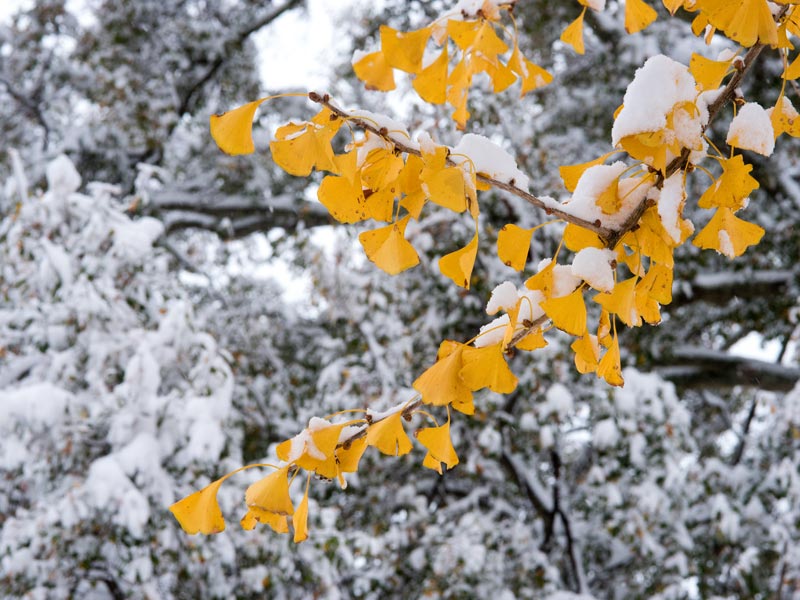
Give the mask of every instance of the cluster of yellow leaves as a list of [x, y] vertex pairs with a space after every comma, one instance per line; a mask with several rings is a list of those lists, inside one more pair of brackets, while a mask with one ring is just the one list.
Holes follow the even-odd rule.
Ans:
[[[515, 36], [512, 49], [497, 33], [501, 12], [497, 5], [487, 1], [473, 18], [462, 14], [443, 17], [431, 25], [411, 32], [401, 32], [384, 25], [380, 29], [380, 49], [374, 52], [358, 55], [353, 63], [353, 69], [369, 90], [389, 91], [395, 89], [394, 69], [406, 72], [413, 77], [412, 85], [422, 99], [431, 104], [449, 103], [454, 110], [453, 118], [460, 129], [464, 129], [470, 115], [467, 105], [469, 91], [474, 75], [485, 73], [491, 81], [494, 93], [499, 93], [521, 79], [521, 96], [551, 82], [553, 77], [546, 70], [530, 61], [521, 53]], [[431, 39], [440, 49], [435, 59], [427, 61], [425, 51]]]
[[[578, 17], [567, 26], [561, 35], [561, 41], [569, 45], [579, 54], [584, 54], [585, 50], [583, 32], [585, 15], [588, 7], [598, 11], [604, 9], [605, 1], [599, 2], [595, 0], [577, 0], [583, 7]], [[643, 0], [625, 0], [625, 28], [627, 33], [631, 34], [639, 32], [651, 24], [657, 17], [656, 11]], [[668, 0], [664, 0], [665, 5], [669, 4]]]
[[[214, 534], [225, 530], [225, 523], [217, 498], [221, 484], [231, 476], [243, 470], [257, 467], [271, 467], [274, 471], [250, 485], [245, 492], [247, 511], [239, 523], [245, 529], [253, 529], [257, 523], [268, 525], [276, 533], [289, 533], [291, 527], [296, 544], [308, 538], [309, 489], [312, 475], [322, 479], [337, 479], [342, 488], [347, 487], [343, 474], [357, 471], [359, 462], [367, 447], [372, 446], [384, 454], [395, 456], [407, 454], [414, 447], [403, 426], [404, 417], [410, 420], [412, 412], [406, 413], [402, 406], [385, 414], [365, 419], [333, 424], [321, 419], [313, 419], [308, 427], [296, 436], [280, 444], [275, 452], [285, 464], [279, 467], [266, 464], [250, 465], [236, 470], [213, 482], [204, 488], [174, 503], [170, 509], [183, 529], [190, 534]], [[460, 462], [451, 442], [449, 413], [445, 425], [422, 428], [415, 432], [415, 437], [427, 451], [422, 464], [442, 474], [442, 463], [448, 470]], [[308, 473], [303, 497], [296, 507], [291, 499], [290, 488], [300, 468]]]

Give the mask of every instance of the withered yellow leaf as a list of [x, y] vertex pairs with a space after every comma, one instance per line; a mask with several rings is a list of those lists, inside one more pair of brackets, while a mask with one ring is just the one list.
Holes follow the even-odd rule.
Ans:
[[440, 345], [439, 356], [437, 362], [420, 375], [413, 383], [413, 388], [421, 394], [423, 403], [442, 406], [452, 403], [456, 405], [467, 405], [472, 403], [472, 392], [464, 383], [459, 375], [463, 364], [463, 351], [466, 345], [450, 341], [445, 341]]
[[365, 220], [371, 216], [364, 197], [360, 176], [350, 181], [347, 177], [330, 175], [323, 178], [317, 193], [319, 200], [336, 220], [342, 223], [353, 223]]
[[628, 33], [631, 34], [641, 31], [651, 24], [657, 17], [656, 11], [642, 0], [625, 0], [625, 28]]
[[718, 208], [711, 220], [698, 234], [693, 241], [693, 245], [706, 249], [712, 249], [731, 258], [741, 256], [748, 247], [759, 243], [765, 232], [760, 226], [743, 220], [736, 217], [731, 208]]
[[419, 73], [422, 67], [422, 61], [425, 47], [432, 31], [432, 27], [427, 27], [406, 33], [398, 31], [383, 24], [380, 28], [381, 48], [386, 61], [390, 66], [409, 73]]
[[540, 305], [556, 327], [564, 331], [573, 335], [581, 335], [586, 329], [586, 323], [587, 315], [582, 286], [578, 286], [573, 292], [565, 296], [554, 298], [549, 298], [541, 303]]
[[289, 532], [288, 523], [288, 516], [263, 510], [257, 507], [250, 507], [245, 515], [240, 522], [241, 526], [247, 530], [252, 530], [257, 522], [264, 524], [269, 525], [274, 532], [280, 534], [285, 534]]
[[600, 157], [584, 163], [563, 166], [559, 167], [559, 173], [566, 188], [570, 192], [574, 192], [579, 180], [585, 171], [591, 167], [603, 164], [614, 151], [611, 151]]
[[409, 453], [413, 446], [402, 425], [402, 411], [399, 411], [369, 425], [366, 438], [368, 445], [377, 448], [381, 453], [393, 456], [399, 456]]
[[424, 428], [416, 432], [416, 436], [418, 440], [428, 451], [426, 458], [429, 456], [432, 460], [423, 462], [424, 465], [435, 470], [441, 474], [442, 472], [441, 463], [445, 464], [448, 470], [459, 464], [459, 460], [452, 443], [450, 432], [450, 421], [449, 416], [447, 422], [441, 426], [435, 427]]
[[525, 229], [513, 224], [508, 224], [502, 227], [498, 234], [497, 245], [497, 250], [500, 260], [506, 265], [518, 271], [524, 269], [529, 251], [532, 237], [534, 229]]
[[615, 333], [610, 347], [600, 361], [597, 368], [597, 376], [604, 379], [609, 384], [615, 386], [621, 386], [625, 383], [622, 375], [621, 368], [620, 353], [618, 339]]
[[505, 358], [501, 343], [480, 348], [466, 347], [463, 352], [463, 364], [460, 375], [466, 386], [474, 392], [485, 387], [497, 393], [504, 394], [511, 393], [517, 387], [517, 378], [509, 368]]
[[340, 471], [343, 472], [356, 472], [361, 458], [367, 446], [367, 441], [366, 437], [361, 437], [350, 442], [349, 445], [343, 446], [336, 450], [336, 455]]
[[225, 476], [213, 482], [204, 488], [190, 495], [171, 505], [169, 509], [178, 521], [184, 531], [191, 535], [198, 533], [211, 534], [222, 532], [225, 528], [225, 522], [217, 500], [217, 494], [222, 483], [229, 476]]
[[604, 308], [610, 313], [615, 314], [629, 327], [638, 327], [641, 323], [640, 317], [636, 309], [635, 296], [635, 286], [638, 278], [634, 276], [622, 282], [617, 283], [612, 292], [599, 294], [594, 297], [595, 302]]
[[441, 273], [452, 280], [456, 285], [469, 289], [471, 275], [477, 255], [478, 247], [478, 236], [476, 232], [473, 238], [465, 247], [444, 256], [439, 260], [439, 266]]
[[291, 124], [279, 128], [276, 132], [276, 139], [270, 143], [270, 148], [274, 161], [289, 174], [304, 177], [309, 175], [314, 168], [336, 173], [338, 169], [331, 146], [331, 140], [338, 130], [340, 120], [336, 120], [331, 126], [320, 126], [314, 123], [306, 123], [301, 125]]
[[232, 155], [239, 155], [252, 153], [255, 148], [252, 136], [252, 126], [256, 110], [267, 98], [262, 98], [218, 115], [210, 115], [210, 130], [212, 137], [223, 152]]
[[443, 104], [446, 100], [447, 78], [447, 71], [449, 59], [447, 46], [445, 45], [438, 58], [429, 65], [420, 71], [414, 79], [412, 85], [422, 99], [431, 104]]
[[591, 373], [596, 371], [599, 363], [599, 345], [596, 340], [587, 330], [582, 337], [577, 338], [570, 346], [575, 353], [574, 362], [579, 373], [584, 374]]
[[357, 62], [353, 63], [353, 68], [357, 77], [364, 82], [366, 88], [371, 90], [380, 91], [389, 91], [395, 89], [396, 85], [393, 70], [382, 51], [379, 51], [363, 55]]
[[250, 507], [256, 507], [268, 512], [284, 515], [292, 515], [294, 510], [289, 493], [288, 471], [289, 464], [250, 485], [247, 489], [245, 495], [246, 504]]
[[698, 207], [705, 208], [725, 207], [737, 210], [744, 206], [744, 201], [754, 190], [759, 188], [759, 182], [751, 176], [752, 166], [744, 163], [743, 157], [739, 154], [729, 159], [720, 159], [720, 163], [723, 169], [722, 175], [703, 193], [698, 202]]
[[583, 23], [586, 7], [584, 7], [578, 17], [564, 29], [559, 39], [566, 44], [570, 45], [577, 53], [582, 55], [585, 51], [583, 35]]
[[693, 77], [703, 90], [715, 90], [720, 87], [722, 80], [732, 68], [731, 61], [717, 61], [706, 58], [696, 53], [693, 53], [690, 62], [689, 69]]
[[407, 215], [395, 223], [370, 231], [363, 232], [359, 235], [359, 239], [369, 260], [390, 275], [395, 275], [418, 264], [419, 260], [418, 254], [411, 244], [404, 237], [406, 227], [411, 215]]
[[515, 46], [507, 66], [522, 80], [520, 97], [534, 90], [544, 86], [552, 82], [553, 76], [546, 70], [527, 59], [521, 52], [517, 44]]
[[298, 543], [305, 541], [308, 537], [308, 527], [307, 523], [308, 519], [309, 489], [310, 478], [306, 484], [305, 493], [292, 518], [294, 533], [293, 542]]

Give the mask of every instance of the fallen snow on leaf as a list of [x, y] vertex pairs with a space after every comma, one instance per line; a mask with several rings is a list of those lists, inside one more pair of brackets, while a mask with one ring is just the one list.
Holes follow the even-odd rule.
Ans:
[[774, 150], [774, 131], [769, 115], [766, 110], [757, 103], [752, 102], [743, 105], [731, 123], [726, 140], [727, 144], [743, 149], [750, 150], [765, 156], [770, 156]]
[[500, 181], [508, 183], [527, 191], [529, 183], [527, 175], [520, 171], [514, 158], [506, 151], [486, 137], [475, 134], [466, 134], [453, 149], [450, 157], [455, 163], [460, 163], [468, 159], [473, 163], [476, 173], [481, 173]]
[[507, 311], [514, 308], [517, 302], [519, 297], [517, 289], [515, 285], [509, 281], [505, 281], [494, 288], [486, 307], [487, 314], [491, 315], [495, 314], [501, 309]]
[[571, 269], [573, 275], [584, 280], [594, 289], [605, 292], [611, 292], [614, 287], [614, 274], [611, 264], [615, 259], [616, 255], [612, 250], [587, 247], [578, 252], [572, 262]]
[[484, 325], [480, 329], [478, 337], [475, 339], [474, 346], [478, 348], [489, 346], [502, 342], [505, 333], [506, 327], [510, 322], [509, 315], [505, 314]]

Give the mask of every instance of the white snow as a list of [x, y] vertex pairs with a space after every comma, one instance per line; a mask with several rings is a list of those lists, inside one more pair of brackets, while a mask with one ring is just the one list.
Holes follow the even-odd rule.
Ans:
[[639, 133], [660, 131], [667, 126], [667, 116], [677, 104], [685, 102], [694, 103], [697, 94], [695, 81], [687, 67], [663, 55], [656, 55], [647, 60], [643, 66], [637, 70], [633, 80], [627, 89], [623, 101], [623, 107], [614, 123], [612, 130], [612, 143], [616, 147], [622, 138]]
[[593, 442], [596, 447], [600, 449], [610, 448], [616, 445], [620, 437], [618, 429], [613, 419], [608, 418], [597, 422], [594, 427], [593, 432]]
[[684, 187], [684, 177], [682, 171], [678, 171], [665, 181], [662, 189], [651, 194], [657, 201], [658, 214], [665, 229], [675, 243], [680, 243], [681, 239], [681, 232], [682, 210], [686, 195]]
[[599, 291], [606, 292], [612, 291], [614, 287], [614, 272], [610, 264], [616, 260], [616, 255], [612, 250], [588, 247], [579, 251], [572, 261], [571, 270], [573, 275], [585, 281], [593, 288]]
[[543, 409], [543, 414], [554, 414], [558, 416], [559, 420], [565, 419], [574, 410], [574, 400], [572, 394], [566, 386], [560, 383], [554, 383], [547, 391], [545, 395], [545, 402]]
[[71, 160], [66, 155], [61, 154], [49, 163], [46, 168], [46, 176], [49, 192], [57, 195], [64, 196], [75, 192], [80, 188], [81, 182], [81, 177]]
[[487, 314], [491, 315], [495, 314], [501, 309], [507, 311], [515, 307], [519, 298], [518, 290], [514, 284], [508, 281], [505, 281], [494, 288], [486, 307]]
[[719, 252], [724, 255], [730, 258], [735, 258], [735, 250], [731, 239], [727, 231], [722, 229], [718, 232], [719, 246]]
[[14, 420], [45, 425], [56, 423], [74, 398], [70, 393], [48, 382], [41, 382], [14, 389], [0, 390], [0, 425], [10, 424]]
[[404, 124], [384, 114], [361, 109], [347, 111], [353, 117], [361, 119], [381, 130], [386, 130], [388, 137], [400, 143], [417, 150], [420, 149], [418, 143], [413, 140], [410, 135]]
[[465, 134], [452, 150], [450, 157], [455, 163], [460, 163], [469, 159], [475, 167], [475, 171], [500, 181], [513, 184], [517, 187], [527, 191], [529, 184], [529, 178], [519, 169], [515, 160], [510, 154], [486, 137], [475, 134]]
[[573, 273], [571, 265], [556, 265], [553, 270], [553, 285], [551, 297], [556, 298], [562, 297], [571, 293], [581, 284], [582, 280]]
[[150, 252], [154, 242], [164, 233], [164, 226], [162, 222], [154, 218], [144, 217], [134, 221], [122, 221], [115, 227], [113, 248], [117, 255], [131, 261], [137, 261]]
[[768, 112], [761, 106], [754, 102], [750, 102], [741, 107], [731, 123], [726, 140], [728, 144], [740, 148], [753, 151], [765, 156], [770, 156], [774, 150], [774, 130]]
[[528, 321], [533, 322], [544, 315], [544, 311], [539, 304], [545, 300], [544, 295], [538, 290], [530, 290], [524, 287], [519, 289], [520, 306], [518, 316], [518, 322]]
[[474, 342], [474, 346], [478, 348], [489, 346], [502, 342], [505, 334], [506, 326], [511, 322], [508, 314], [503, 315], [484, 325], [480, 329], [479, 333]]

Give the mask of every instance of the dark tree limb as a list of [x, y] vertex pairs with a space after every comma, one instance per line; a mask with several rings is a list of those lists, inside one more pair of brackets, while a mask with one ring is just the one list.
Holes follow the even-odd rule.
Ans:
[[671, 306], [677, 306], [699, 301], [721, 306], [729, 303], [732, 297], [736, 297], [746, 300], [779, 295], [784, 293], [795, 277], [795, 273], [789, 270], [752, 271], [709, 273], [698, 274], [690, 281], [677, 282]]
[[781, 365], [755, 359], [735, 356], [723, 352], [688, 346], [677, 348], [656, 367], [656, 373], [680, 386], [701, 388], [706, 387], [722, 388], [737, 386], [754, 386], [765, 390], [785, 392], [790, 391], [800, 378], [800, 369]]

